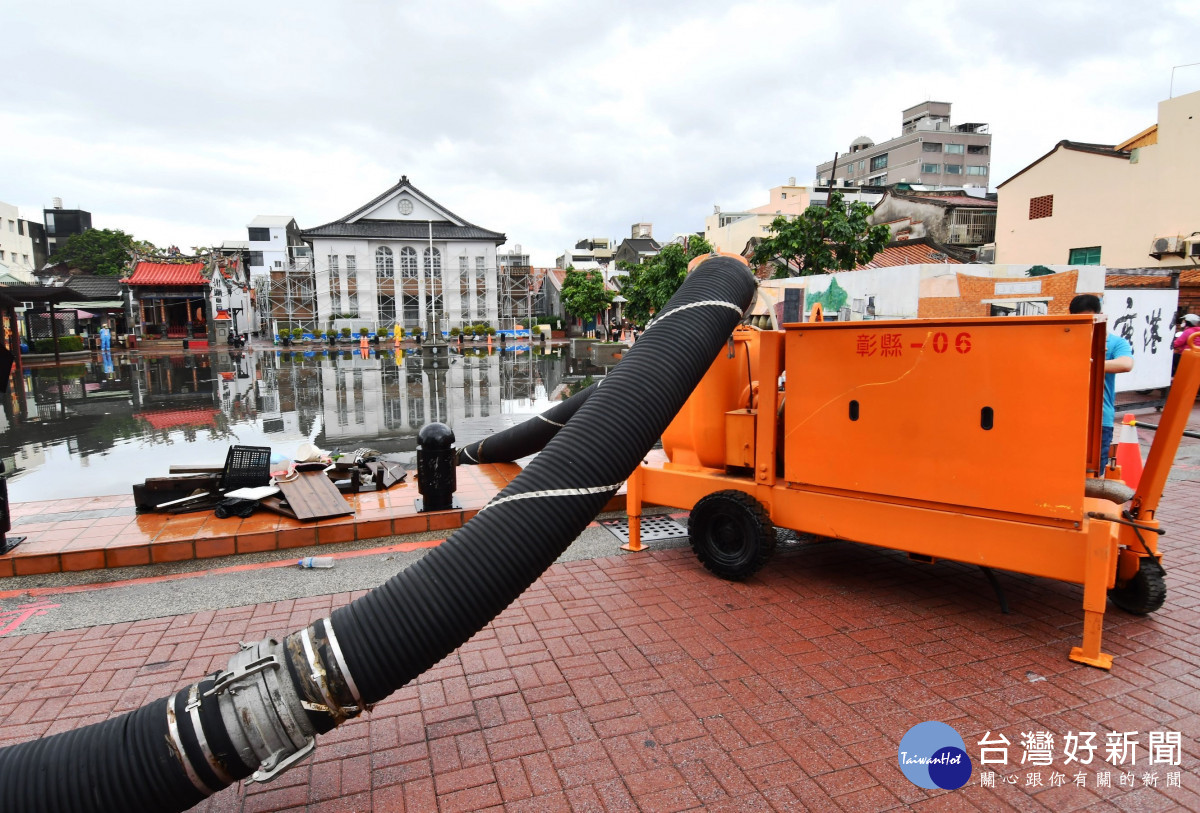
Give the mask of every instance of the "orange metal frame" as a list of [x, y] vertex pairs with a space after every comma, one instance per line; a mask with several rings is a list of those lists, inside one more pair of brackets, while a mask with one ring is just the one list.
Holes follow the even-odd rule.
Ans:
[[[662, 438], [670, 463], [642, 464], [628, 480], [629, 550], [640, 550], [640, 517], [645, 503], [691, 509], [705, 495], [724, 490], [740, 490], [762, 503], [777, 527], [1084, 585], [1083, 645], [1071, 649], [1070, 660], [1108, 670], [1113, 658], [1100, 650], [1107, 591], [1135, 575], [1144, 556], [1160, 557], [1156, 534], [1122, 523], [1117, 504], [1083, 496], [1085, 474], [1098, 471], [1105, 323], [1088, 316], [1047, 317], [794, 324], [779, 332], [740, 327], [733, 333], [732, 352], [723, 351]], [[1200, 381], [1200, 334], [1182, 357], [1129, 516], [1143, 527], [1158, 528], [1156, 510]], [[995, 425], [982, 429], [983, 404], [993, 411]], [[787, 370], [786, 393], [775, 384]], [[782, 468], [776, 460], [780, 441], [785, 451]], [[886, 336], [891, 355], [881, 356]]]

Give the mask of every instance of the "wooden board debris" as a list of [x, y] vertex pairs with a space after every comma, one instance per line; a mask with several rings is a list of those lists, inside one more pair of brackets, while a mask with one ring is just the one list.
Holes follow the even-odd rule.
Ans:
[[304, 521], [310, 521], [353, 514], [354, 510], [344, 498], [333, 483], [323, 471], [299, 472], [294, 480], [278, 482], [282, 497], [297, 519]]

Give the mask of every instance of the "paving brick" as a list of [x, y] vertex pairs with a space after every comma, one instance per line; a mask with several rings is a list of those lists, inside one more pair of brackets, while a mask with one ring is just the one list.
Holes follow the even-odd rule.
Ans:
[[[1002, 575], [1014, 612], [1001, 616], [980, 574], [961, 565], [916, 566], [901, 554], [837, 542], [789, 549], [755, 579], [736, 585], [709, 576], [686, 550], [659, 550], [639, 557], [586, 560], [555, 566], [468, 644], [364, 716], [320, 738], [316, 756], [269, 786], [236, 785], [202, 804], [201, 810], [481, 809], [728, 810], [1126, 810], [1200, 809], [1198, 789], [1189, 785], [1200, 736], [1200, 588], [1200, 555], [1185, 547], [1172, 550], [1167, 607], [1149, 619], [1108, 612], [1105, 645], [1119, 657], [1111, 674], [1071, 664], [1064, 655], [1081, 633], [1080, 588], [1012, 574]], [[352, 600], [341, 593], [86, 629], [0, 637], [0, 745], [88, 725], [167, 693], [227, 661], [240, 638], [283, 634]], [[952, 723], [974, 756], [984, 731], [1003, 732], [1016, 744], [1022, 730], [1113, 730], [1175, 730], [1184, 735], [1184, 788], [1086, 789], [969, 786], [953, 793], [924, 791], [907, 781], [896, 766], [896, 748], [906, 729], [929, 718]], [[1200, 529], [1200, 484], [1172, 482], [1160, 513], [1175, 538], [1194, 537]]]

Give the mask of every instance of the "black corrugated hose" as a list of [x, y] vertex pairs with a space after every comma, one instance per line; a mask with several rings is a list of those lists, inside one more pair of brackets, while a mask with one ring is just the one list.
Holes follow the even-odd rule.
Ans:
[[519, 424], [462, 447], [457, 451], [456, 460], [458, 465], [506, 462], [512, 462], [540, 451], [586, 401], [598, 385], [593, 384], [547, 410]]
[[264, 779], [308, 754], [315, 737], [380, 701], [454, 651], [499, 614], [545, 571], [598, 513], [658, 439], [715, 358], [752, 299], [756, 282], [743, 262], [715, 256], [699, 264], [630, 351], [527, 468], [453, 537], [375, 590], [279, 643], [265, 640], [236, 654], [227, 670], [123, 717], [0, 750], [0, 811], [180, 811], [251, 773]]

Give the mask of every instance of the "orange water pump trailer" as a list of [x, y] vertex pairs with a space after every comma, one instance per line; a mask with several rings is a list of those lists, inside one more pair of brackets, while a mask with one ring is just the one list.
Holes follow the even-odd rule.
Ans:
[[[1130, 494], [1115, 466], [1099, 469], [1106, 321], [1090, 315], [878, 321], [826, 322], [814, 318], [769, 330], [741, 325], [661, 439], [669, 462], [643, 463], [628, 481], [629, 549], [640, 548], [640, 517], [644, 503], [690, 509], [689, 534], [698, 559], [713, 573], [729, 579], [747, 579], [767, 563], [775, 547], [775, 527], [904, 551], [922, 562], [943, 559], [1083, 584], [1084, 640], [1069, 653], [1072, 660], [1108, 670], [1113, 658], [1100, 650], [1106, 600], [1136, 614], [1156, 611], [1166, 599], [1157, 511], [1166, 479], [1200, 384], [1200, 342], [1183, 354], [1136, 492]], [[1035, 466], [1020, 451], [1036, 436], [1038, 445]]]

